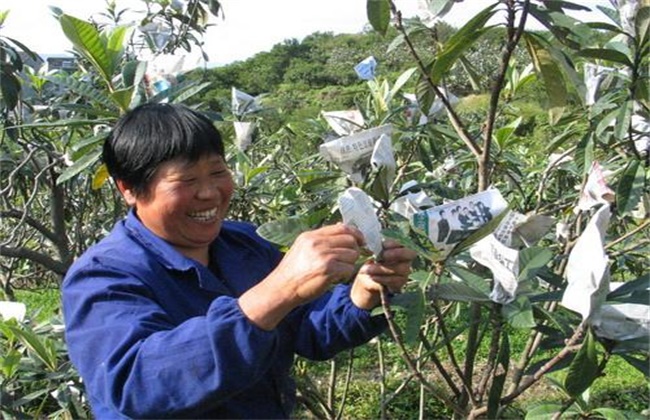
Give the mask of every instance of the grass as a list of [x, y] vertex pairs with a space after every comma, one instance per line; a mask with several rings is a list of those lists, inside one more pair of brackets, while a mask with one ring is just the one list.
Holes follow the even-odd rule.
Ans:
[[[589, 403], [591, 409], [604, 407], [639, 413], [648, 413], [650, 402], [648, 381], [641, 373], [619, 357], [613, 356], [610, 360], [603, 376], [596, 381], [590, 390], [591, 397]], [[354, 350], [354, 366], [343, 418], [380, 418], [381, 394], [381, 383], [379, 375], [379, 355], [376, 340]], [[386, 372], [385, 397], [391, 399], [386, 409], [388, 418], [413, 418], [418, 412], [420, 405], [420, 387], [416, 380], [412, 380], [400, 388], [402, 382], [410, 372], [393, 340], [386, 336], [381, 340]], [[16, 290], [17, 299], [27, 305], [28, 316], [38, 322], [46, 321], [60, 314], [60, 295], [58, 289], [49, 288], [36, 290]], [[541, 402], [562, 403], [566, 399], [548, 380], [542, 379], [538, 384], [516, 400], [511, 409], [520, 414], [532, 406]], [[318, 385], [323, 396], [327, 394], [327, 385], [330, 372], [330, 362], [316, 362], [300, 361], [302, 368]], [[425, 393], [422, 409], [426, 418], [448, 418], [449, 414], [436, 396]], [[349, 355], [343, 352], [336, 358], [339, 368], [336, 392], [338, 405], [341, 401], [345, 371]], [[522, 348], [527, 336], [527, 330], [510, 330], [512, 351]], [[430, 363], [422, 370], [429, 380], [438, 381], [436, 369]], [[303, 406], [294, 414], [300, 418], [311, 418], [309, 413]], [[445, 350], [438, 350], [437, 355], [448, 366], [448, 358]], [[487, 339], [478, 351], [479, 355], [487, 354]], [[453, 328], [464, 324], [461, 316], [449, 326]], [[463, 354], [463, 341], [454, 342], [454, 347]], [[562, 372], [558, 372], [555, 379], [561, 379]], [[409, 352], [414, 353], [416, 348], [409, 346]]]
[[59, 289], [53, 288], [46, 288], [44, 289], [20, 290], [15, 290], [16, 299], [26, 305], [27, 309], [27, 316], [39, 322], [46, 321], [60, 314], [60, 293]]

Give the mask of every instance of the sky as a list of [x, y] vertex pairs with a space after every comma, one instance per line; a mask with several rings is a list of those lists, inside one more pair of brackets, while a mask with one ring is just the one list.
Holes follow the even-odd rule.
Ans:
[[[261, 51], [268, 51], [276, 44], [288, 39], [302, 40], [306, 36], [315, 32], [360, 33], [368, 23], [366, 13], [366, 0], [221, 0], [224, 16], [212, 19], [213, 27], [209, 28], [205, 38], [205, 49], [212, 63], [218, 65], [246, 59]], [[0, 10], [11, 10], [0, 31], [0, 35], [17, 39], [41, 55], [58, 55], [70, 50], [71, 46], [63, 34], [57, 21], [52, 17], [48, 6], [55, 5], [68, 14], [82, 19], [86, 19], [105, 10], [105, 0], [0, 0]], [[460, 0], [443, 19], [454, 26], [460, 26], [477, 12], [493, 2], [489, 0]], [[404, 17], [412, 17], [421, 12], [417, 5], [424, 0], [394, 0]], [[142, 9], [144, 3], [140, 0], [116, 0], [118, 9]], [[608, 0], [571, 0], [594, 9], [596, 5], [611, 6]], [[581, 13], [575, 17], [585, 20], [592, 20], [603, 15], [592, 13]]]

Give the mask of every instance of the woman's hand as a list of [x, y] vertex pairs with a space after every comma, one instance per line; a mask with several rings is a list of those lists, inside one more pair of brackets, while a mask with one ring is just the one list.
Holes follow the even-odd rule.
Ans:
[[417, 254], [413, 251], [404, 247], [394, 240], [386, 240], [383, 245], [382, 260], [378, 262], [376, 261], [369, 261], [364, 264], [359, 271], [352, 286], [351, 295], [352, 302], [358, 307], [362, 309], [371, 310], [380, 304], [382, 287], [386, 287], [388, 292], [399, 293], [408, 280], [408, 277], [411, 271], [411, 265]]
[[273, 329], [287, 313], [296, 307], [312, 300], [323, 294], [331, 284], [349, 280], [353, 276], [356, 262], [360, 255], [360, 251], [364, 244], [363, 235], [358, 229], [340, 224], [335, 224], [300, 234], [276, 269], [263, 281], [243, 294], [239, 299], [240, 308], [252, 322], [264, 329]]

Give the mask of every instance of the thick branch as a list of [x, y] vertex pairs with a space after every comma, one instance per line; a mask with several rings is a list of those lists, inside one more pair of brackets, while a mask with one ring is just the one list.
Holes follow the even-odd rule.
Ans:
[[488, 186], [488, 179], [489, 159], [492, 139], [500, 95], [504, 84], [506, 75], [510, 62], [512, 56], [524, 31], [525, 25], [527, 19], [529, 4], [529, 0], [526, 0], [522, 8], [522, 15], [518, 26], [515, 32], [514, 28], [515, 22], [515, 5], [514, 1], [507, 1], [507, 21], [508, 39], [501, 58], [500, 68], [491, 91], [490, 104], [484, 134], [483, 150], [479, 159], [479, 191], [485, 190]]
[[41, 223], [37, 220], [29, 216], [25, 215], [24, 212], [13, 209], [12, 210], [0, 211], [0, 218], [12, 218], [21, 220], [29, 226], [33, 228], [54, 244], [58, 244], [58, 238], [48, 227]]
[[46, 255], [21, 247], [19, 248], [0, 246], [0, 255], [7, 257], [26, 259], [34, 262], [61, 276], [65, 275], [69, 266]]

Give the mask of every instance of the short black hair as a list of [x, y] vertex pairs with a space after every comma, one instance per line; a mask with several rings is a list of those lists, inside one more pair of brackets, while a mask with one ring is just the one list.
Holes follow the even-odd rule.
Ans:
[[150, 181], [159, 165], [167, 161], [178, 158], [185, 159], [189, 162], [194, 162], [203, 156], [215, 154], [225, 157], [224, 145], [220, 133], [209, 119], [201, 113], [186, 106], [178, 104], [157, 104], [152, 103], [141, 105], [126, 113], [115, 125], [104, 142], [102, 158], [112, 179], [124, 181], [135, 194], [146, 193]]

